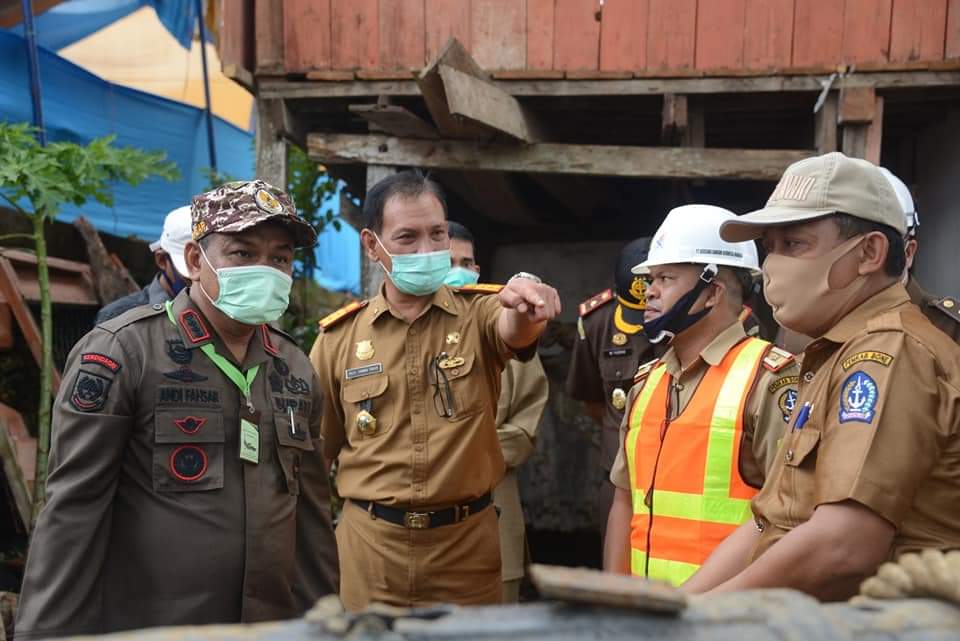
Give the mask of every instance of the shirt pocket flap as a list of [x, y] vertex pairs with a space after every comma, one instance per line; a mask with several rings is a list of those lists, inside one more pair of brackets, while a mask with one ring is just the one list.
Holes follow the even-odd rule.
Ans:
[[155, 415], [155, 442], [159, 444], [172, 443], [223, 443], [225, 439], [223, 417], [221, 411], [200, 410], [193, 408], [186, 408], [178, 410], [156, 410]]
[[310, 435], [308, 421], [306, 418], [293, 414], [294, 421], [291, 425], [291, 413], [274, 412], [274, 422], [278, 440], [281, 446], [285, 446], [310, 451], [314, 450], [313, 440]]
[[453, 356], [441, 360], [439, 364], [441, 372], [446, 376], [447, 380], [451, 381], [463, 378], [469, 375], [474, 365], [475, 355], [472, 353]]
[[342, 384], [341, 393], [343, 401], [350, 404], [355, 404], [370, 399], [375, 398], [383, 394], [388, 389], [388, 377], [384, 374], [380, 375], [365, 377], [351, 381], [346, 381]]
[[788, 445], [784, 456], [786, 465], [793, 467], [798, 467], [802, 465], [805, 460], [814, 460], [814, 454], [821, 438], [821, 431], [807, 427], [798, 432]]
[[[607, 382], [624, 381], [632, 379], [632, 378], [638, 368], [630, 354], [620, 355], [605, 355], [600, 357], [598, 367], [602, 380]], [[628, 350], [631, 348], [623, 348]]]

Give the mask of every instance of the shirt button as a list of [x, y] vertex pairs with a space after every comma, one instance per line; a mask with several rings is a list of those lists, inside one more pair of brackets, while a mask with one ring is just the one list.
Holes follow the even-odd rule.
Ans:
[[785, 455], [785, 459], [787, 462], [791, 462], [794, 458], [794, 452], [791, 448], [789, 451], [788, 449]]
[[765, 526], [761, 520], [757, 519], [755, 522], [756, 529], [760, 532], [763, 532]]
[[368, 398], [369, 394], [368, 392], [363, 392], [361, 395], [362, 398], [364, 399]]
[[460, 371], [459, 369], [454, 369], [451, 371], [451, 375], [454, 376], [454, 377], [459, 375]]
[[414, 336], [416, 335], [417, 331], [416, 329], [412, 328], [411, 328], [408, 333], [409, 335]]
[[811, 371], [807, 371], [804, 375], [803, 379], [805, 383], [810, 383], [813, 381], [815, 374]]
[[423, 448], [423, 446], [418, 444], [414, 446], [414, 450], [417, 452], [422, 452]]
[[154, 310], [155, 310], [159, 311], [163, 309], [164, 306], [161, 304], [157, 303], [152, 306]]
[[414, 408], [412, 412], [415, 415], [419, 415], [421, 412], [422, 411], [418, 408]]

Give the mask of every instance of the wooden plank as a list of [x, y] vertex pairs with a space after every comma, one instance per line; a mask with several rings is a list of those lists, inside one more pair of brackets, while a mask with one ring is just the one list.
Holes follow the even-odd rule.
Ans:
[[792, 66], [801, 68], [821, 66], [836, 66], [840, 60], [843, 44], [844, 3], [840, 1], [806, 0], [796, 0], [794, 14]]
[[35, 475], [36, 449], [36, 439], [30, 436], [22, 417], [16, 410], [0, 402], [0, 463], [9, 493], [20, 519], [19, 530], [24, 533], [29, 533], [32, 528], [32, 488]]
[[354, 71], [342, 70], [335, 70], [329, 69], [327, 70], [310, 71], [306, 73], [306, 79], [310, 81], [335, 82], [352, 81], [356, 75]]
[[686, 95], [665, 94], [663, 98], [661, 136], [661, 142], [665, 145], [676, 145], [680, 144], [687, 131], [688, 123], [688, 99]]
[[572, 70], [563, 72], [565, 78], [573, 80], [596, 79], [628, 79], [633, 77], [634, 72], [627, 70], [616, 71], [612, 70]]
[[710, 0], [706, 2], [699, 2], [696, 23], [695, 67], [699, 70], [736, 69], [743, 67], [743, 54], [746, 19], [746, 0]]
[[399, 137], [433, 139], [438, 138], [438, 134], [434, 127], [407, 109], [398, 105], [365, 105], [349, 105], [349, 111], [369, 122], [391, 135]]
[[313, 133], [308, 135], [307, 150], [313, 160], [328, 164], [340, 163], [490, 171], [529, 172], [659, 178], [714, 178], [776, 181], [788, 165], [812, 155], [813, 150], [775, 150], [620, 146], [612, 145], [581, 145], [541, 143], [520, 146], [508, 143], [445, 140], [429, 141], [397, 138], [375, 135]]
[[[40, 329], [25, 302], [17, 286], [18, 278], [9, 258], [0, 255], [0, 293], [10, 306], [22, 334], [38, 367], [42, 365], [42, 337]], [[56, 394], [61, 383], [60, 371], [54, 366], [52, 374], [52, 394]]]
[[600, 36], [600, 23], [597, 19], [598, 3], [594, 0], [556, 0], [554, 35], [554, 68], [565, 70], [596, 70], [599, 66]]
[[418, 71], [410, 69], [391, 70], [383, 69], [372, 69], [370, 70], [358, 69], [355, 73], [356, 78], [362, 80], [406, 80], [416, 78]]
[[894, 0], [893, 5], [891, 40], [889, 57], [891, 61], [898, 62], [921, 60], [942, 60], [944, 55], [947, 14], [947, 0]]
[[555, 1], [556, 0], [526, 0], [527, 20], [526, 30], [527, 48], [526, 69], [552, 69], [554, 57]]
[[539, 69], [525, 69], [523, 70], [504, 70], [491, 72], [491, 76], [495, 79], [502, 80], [539, 80], [550, 79], [559, 80], [565, 78], [565, 72], [561, 70]]
[[539, 592], [544, 598], [563, 602], [626, 608], [633, 612], [653, 612], [661, 615], [676, 615], [687, 607], [688, 599], [684, 593], [667, 583], [639, 580], [635, 578], [587, 568], [574, 568], [534, 564], [530, 565], [530, 575]]
[[421, 69], [426, 61], [424, 0], [379, 0], [379, 69]]
[[490, 134], [488, 129], [469, 122], [461, 122], [452, 116], [449, 110], [443, 79], [440, 74], [441, 64], [477, 78], [489, 80], [487, 75], [470, 56], [461, 43], [455, 39], [451, 39], [436, 58], [423, 70], [417, 80], [417, 85], [437, 129], [446, 138], [487, 138]]
[[864, 158], [877, 165], [881, 162], [882, 133], [883, 127], [884, 99], [882, 96], [877, 96], [874, 112], [874, 119], [867, 127], [865, 151]]
[[330, 69], [331, 63], [330, 0], [286, 0], [285, 8], [284, 31], [285, 48], [284, 53], [284, 66], [286, 72], [303, 72], [319, 69]]
[[284, 46], [284, 36], [285, 28], [284, 21], [283, 0], [255, 0], [255, 22], [254, 27], [255, 37], [256, 73], [283, 73], [285, 61]]
[[838, 123], [845, 124], [868, 123], [872, 121], [875, 116], [876, 94], [873, 88], [849, 88], [841, 90], [840, 95], [839, 114]]
[[256, 165], [256, 175], [269, 183], [282, 188], [287, 185], [288, 163], [286, 149], [286, 143], [280, 135], [282, 124], [281, 120], [282, 104], [276, 100], [259, 99], [258, 103], [257, 116], [257, 125], [255, 133]]
[[960, 58], [960, 0], [949, 0], [947, 18], [947, 22], [945, 42], [945, 58]]
[[843, 27], [843, 42], [841, 59], [847, 64], [870, 63], [878, 63], [887, 62], [889, 53], [892, 6], [892, 0], [845, 0]]
[[435, 58], [450, 38], [456, 38], [469, 50], [471, 46], [470, 33], [470, 17], [471, 11], [470, 0], [425, 0], [425, 22], [426, 60], [431, 60]]
[[647, 47], [646, 58], [648, 70], [674, 70], [693, 69], [695, 64], [696, 22], [697, 0], [649, 0]]
[[794, 0], [747, 0], [743, 61], [744, 66], [751, 69], [785, 69], [790, 67], [793, 41], [794, 7]]
[[824, 154], [837, 150], [838, 102], [837, 92], [831, 90], [820, 109], [815, 115], [815, 145], [818, 154]]
[[469, 50], [479, 65], [485, 69], [523, 69], [526, 65], [526, 4], [520, 0], [472, 0], [470, 21], [471, 31], [471, 46]]
[[519, 104], [517, 100], [491, 83], [442, 64], [438, 68], [443, 82], [449, 112], [454, 116], [486, 127], [525, 142], [533, 142], [541, 138], [533, 116]]
[[217, 49], [222, 68], [231, 67], [235, 69], [241, 68], [250, 73], [254, 68], [255, 63], [254, 50], [255, 46], [254, 35], [254, 0], [231, 0], [220, 3], [218, 42]]
[[378, 67], [379, 43], [379, 0], [331, 0], [331, 19], [332, 65], [334, 69], [372, 69]]
[[602, 15], [600, 41], [600, 69], [604, 71], [617, 71], [621, 70], [642, 71], [646, 66], [647, 28], [649, 4], [648, 0], [607, 0], [602, 9]]

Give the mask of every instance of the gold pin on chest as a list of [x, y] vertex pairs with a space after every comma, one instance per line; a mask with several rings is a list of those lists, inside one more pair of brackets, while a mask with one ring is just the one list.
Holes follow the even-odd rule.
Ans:
[[446, 341], [445, 341], [447, 345], [456, 345], [460, 344], [461, 336], [459, 332], [452, 332], [446, 335]]
[[372, 359], [375, 354], [375, 350], [373, 345], [372, 340], [366, 340], [360, 341], [356, 344], [356, 350], [355, 355], [359, 360], [364, 361]]

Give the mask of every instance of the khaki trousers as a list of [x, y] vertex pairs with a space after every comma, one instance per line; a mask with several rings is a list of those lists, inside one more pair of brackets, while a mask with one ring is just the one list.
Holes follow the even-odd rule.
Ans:
[[503, 588], [501, 574], [498, 519], [493, 505], [459, 523], [430, 529], [414, 530], [375, 518], [350, 501], [346, 501], [336, 533], [340, 566], [340, 597], [345, 609], [356, 612], [374, 601], [406, 607], [443, 603], [466, 605], [496, 604], [501, 602]]

